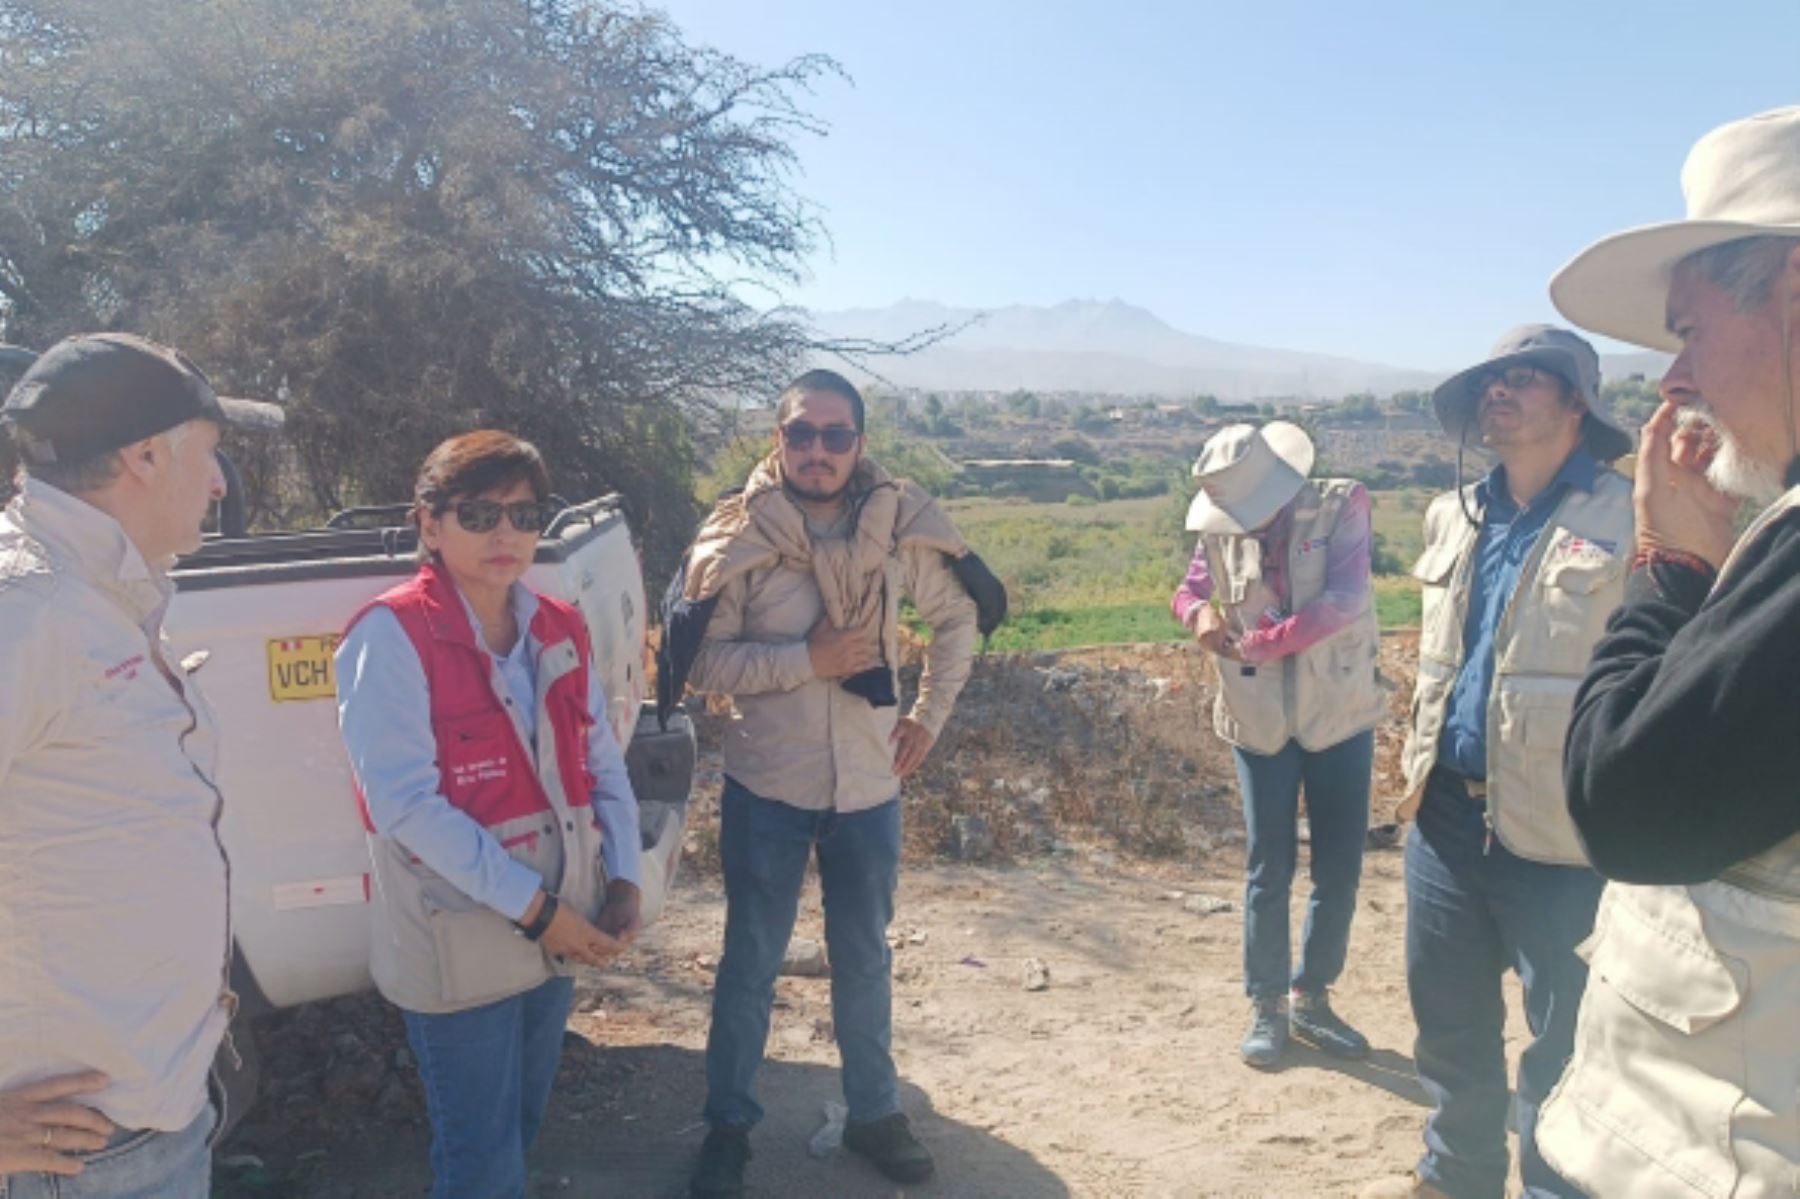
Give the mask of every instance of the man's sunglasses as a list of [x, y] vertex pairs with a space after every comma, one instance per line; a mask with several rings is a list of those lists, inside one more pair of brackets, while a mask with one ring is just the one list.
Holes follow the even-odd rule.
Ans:
[[782, 439], [789, 448], [799, 451], [809, 450], [816, 440], [820, 441], [827, 452], [835, 454], [847, 453], [854, 447], [860, 435], [856, 429], [839, 426], [819, 428], [803, 421], [795, 421], [779, 426]]
[[1541, 378], [1555, 378], [1549, 373], [1531, 365], [1514, 365], [1503, 370], [1489, 371], [1476, 377], [1472, 394], [1478, 397], [1483, 396], [1496, 382], [1501, 383], [1510, 391], [1527, 389]]
[[503, 513], [514, 530], [535, 534], [542, 533], [554, 515], [553, 505], [539, 501], [516, 501], [503, 504], [497, 501], [482, 499], [466, 499], [448, 505], [459, 525], [470, 533], [487, 533], [496, 528]]

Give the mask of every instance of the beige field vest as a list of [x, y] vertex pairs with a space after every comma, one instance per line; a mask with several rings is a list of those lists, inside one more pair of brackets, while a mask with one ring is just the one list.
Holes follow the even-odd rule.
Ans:
[[[1488, 819], [1501, 844], [1520, 857], [1551, 864], [1586, 865], [1586, 857], [1565, 804], [1562, 758], [1574, 696], [1608, 618], [1620, 603], [1635, 535], [1630, 481], [1604, 466], [1597, 472], [1591, 492], [1570, 486], [1548, 519], [1522, 569], [1494, 639], [1496, 661], [1486, 727]], [[1401, 760], [1408, 790], [1397, 816], [1409, 820], [1416, 811], [1430, 771], [1435, 764], [1447, 706], [1463, 663], [1465, 623], [1472, 584], [1478, 530], [1467, 521], [1455, 491], [1439, 496], [1426, 512], [1426, 546], [1413, 571], [1422, 586], [1420, 657], [1411, 726]]]
[[[1256, 754], [1274, 754], [1292, 738], [1308, 751], [1325, 749], [1374, 726], [1381, 717], [1384, 693], [1377, 681], [1378, 630], [1371, 596], [1366, 596], [1364, 611], [1346, 628], [1302, 652], [1254, 666], [1223, 658], [1216, 659], [1220, 683], [1214, 710], [1215, 731], [1227, 742]], [[1265, 579], [1262, 564], [1263, 544], [1252, 536], [1205, 534], [1201, 538], [1219, 602], [1230, 627], [1239, 634], [1256, 629], [1264, 612], [1297, 613], [1325, 591], [1329, 542], [1336, 528], [1344, 501], [1357, 484], [1346, 480], [1308, 481], [1293, 504], [1285, 576], [1288, 595], [1278, 595]]]
[[[1536, 1138], [1545, 1157], [1562, 1175], [1591, 1194], [1651, 1199], [1699, 1196], [1739, 1199], [1793, 1199], [1800, 1194], [1800, 834], [1702, 884], [1687, 886], [1608, 884], [1593, 934], [1579, 950], [1590, 963], [1590, 979], [1579, 1017], [1574, 1057], [1540, 1115]], [[1714, 587], [1727, 587], [1744, 550], [1780, 515], [1800, 506], [1800, 487], [1776, 502], [1746, 531]]]

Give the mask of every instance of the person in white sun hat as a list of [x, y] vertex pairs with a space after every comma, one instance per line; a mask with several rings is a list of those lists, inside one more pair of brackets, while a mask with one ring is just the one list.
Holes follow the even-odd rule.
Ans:
[[[1575, 704], [1565, 763], [1567, 804], [1594, 866], [1609, 879], [1592, 937], [1584, 947], [1593, 973], [1579, 1016], [1574, 1057], [1537, 1123], [1540, 1152], [1589, 1195], [1790, 1197], [1800, 1194], [1800, 666], [1800, 172], [1800, 106], [1722, 125], [1696, 143], [1682, 173], [1687, 219], [1610, 236], [1581, 253], [1552, 279], [1551, 298], [1571, 321], [1612, 337], [1678, 354], [1661, 383], [1663, 403], [1644, 428], [1635, 479], [1636, 553], [1622, 605], [1596, 649]], [[1734, 519], [1743, 498], [1765, 507], [1740, 537]]]
[[[1201, 535], [1187, 575], [1171, 601], [1174, 614], [1216, 660], [1220, 683], [1214, 715], [1215, 729], [1234, 749], [1247, 832], [1244, 968], [1253, 1021], [1239, 1052], [1252, 1067], [1271, 1068], [1281, 1061], [1290, 1032], [1330, 1055], [1354, 1059], [1367, 1055], [1368, 1041], [1333, 1012], [1326, 993], [1344, 969], [1367, 832], [1374, 729], [1384, 707], [1375, 667], [1378, 639], [1370, 582], [1371, 534], [1369, 494], [1353, 480], [1309, 480], [1315, 454], [1309, 437], [1294, 424], [1274, 420], [1260, 428], [1245, 424], [1229, 426], [1208, 439], [1193, 470], [1199, 486], [1186, 525]], [[1290, 960], [1288, 899], [1298, 857], [1298, 800], [1304, 788], [1310, 828], [1310, 870], [1313, 888], [1297, 966]]]

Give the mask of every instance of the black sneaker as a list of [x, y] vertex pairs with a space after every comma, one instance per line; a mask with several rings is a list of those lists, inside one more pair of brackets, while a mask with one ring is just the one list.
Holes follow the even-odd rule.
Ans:
[[1280, 996], [1254, 999], [1251, 1027], [1240, 1046], [1240, 1055], [1246, 1064], [1259, 1069], [1270, 1069], [1279, 1064], [1288, 1039], [1289, 1025], [1286, 1000]]
[[1330, 1056], [1351, 1060], [1366, 1059], [1370, 1049], [1369, 1043], [1363, 1035], [1344, 1021], [1331, 1009], [1326, 995], [1322, 992], [1316, 994], [1295, 990], [1291, 998], [1290, 1024], [1293, 1034]]
[[690, 1184], [689, 1193], [692, 1199], [717, 1199], [740, 1196], [744, 1193], [744, 1174], [746, 1166], [752, 1156], [747, 1129], [722, 1125], [712, 1127], [703, 1142]]
[[868, 1161], [883, 1175], [894, 1182], [905, 1184], [922, 1183], [933, 1176], [934, 1164], [930, 1152], [914, 1137], [905, 1114], [898, 1113], [864, 1124], [850, 1124], [845, 1128], [843, 1142], [846, 1147]]

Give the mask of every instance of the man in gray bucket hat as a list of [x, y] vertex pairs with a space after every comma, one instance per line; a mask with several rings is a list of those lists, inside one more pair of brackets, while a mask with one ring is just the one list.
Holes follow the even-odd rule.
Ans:
[[[1800, 106], [1724, 124], [1696, 143], [1681, 174], [1688, 218], [1613, 235], [1584, 251], [1552, 279], [1551, 298], [1578, 325], [1677, 355], [1660, 385], [1664, 402], [1645, 427], [1636, 472], [1637, 548], [1622, 606], [1596, 650], [1576, 701], [1565, 768], [1568, 805], [1586, 848], [1608, 883], [1587, 952], [1594, 974], [1580, 1012], [1575, 1054], [1537, 1125], [1540, 1151], [1563, 1175], [1595, 1196], [1800, 1196], [1800, 738], [1794, 735], [1800, 704]], [[1740, 536], [1734, 520], [1743, 498], [1767, 507]]]
[[1620, 427], [1602, 400], [1598, 356], [1591, 345], [1572, 331], [1540, 323], [1512, 329], [1495, 344], [1487, 360], [1450, 377], [1433, 392], [1433, 406], [1440, 423], [1451, 438], [1461, 444], [1478, 431], [1478, 414], [1483, 395], [1477, 388], [1497, 373], [1513, 367], [1531, 367], [1547, 371], [1563, 381], [1571, 397], [1582, 405], [1580, 439], [1598, 461], [1611, 462], [1630, 454], [1634, 440]]
[[1417, 691], [1402, 763], [1408, 786], [1398, 816], [1416, 821], [1405, 846], [1408, 988], [1417, 1027], [1415, 1067], [1434, 1108], [1423, 1129], [1426, 1150], [1411, 1177], [1383, 1180], [1364, 1195], [1499, 1199], [1508, 1176], [1504, 974], [1514, 969], [1521, 980], [1532, 1039], [1521, 1055], [1516, 1091], [1521, 1177], [1527, 1196], [1578, 1195], [1535, 1151], [1532, 1131], [1538, 1111], [1570, 1056], [1576, 1010], [1588, 973], [1575, 948], [1590, 932], [1603, 881], [1589, 866], [1564, 804], [1561, 768], [1564, 729], [1588, 656], [1621, 596], [1632, 535], [1631, 484], [1604, 464], [1628, 451], [1632, 442], [1600, 406], [1598, 356], [1586, 341], [1565, 329], [1533, 324], [1509, 331], [1482, 362], [1449, 378], [1434, 394], [1434, 407], [1447, 434], [1463, 446], [1476, 438], [1500, 460], [1484, 480], [1438, 497], [1426, 514], [1424, 551], [1414, 569], [1423, 597]]

